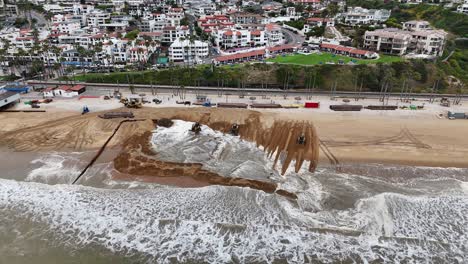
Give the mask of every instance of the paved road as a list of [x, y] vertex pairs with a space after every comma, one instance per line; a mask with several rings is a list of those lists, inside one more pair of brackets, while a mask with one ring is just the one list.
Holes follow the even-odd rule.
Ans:
[[288, 29], [282, 28], [283, 35], [285, 36], [286, 40], [285, 44], [297, 44], [301, 45], [304, 41], [305, 39], [304, 37], [297, 34]]
[[[248, 96], [253, 95], [261, 95], [265, 94], [274, 95], [305, 96], [310, 95], [310, 92], [298, 89], [294, 90], [269, 89], [253, 88], [246, 88], [242, 89], [229, 87], [200, 87], [188, 86], [184, 88], [189, 92], [201, 92], [209, 94], [215, 94], [219, 93], [236, 95], [237, 94], [244, 94]], [[97, 92], [98, 95], [103, 91], [102, 95], [107, 94], [109, 90], [118, 89], [128, 89], [129, 85], [125, 84], [95, 83], [76, 83], [86, 85], [87, 90]], [[359, 96], [369, 98], [380, 98], [380, 92], [362, 92], [361, 94], [353, 92], [337, 91], [333, 96], [340, 97], [354, 97]], [[134, 87], [140, 90], [147, 89], [149, 93], [152, 87], [158, 89], [158, 92], [172, 92], [180, 88], [178, 86], [162, 85], [157, 85], [153, 86], [149, 85], [136, 84]], [[455, 97], [458, 95], [450, 94], [439, 94], [435, 95], [427, 93], [413, 93], [406, 96], [410, 98]], [[61, 85], [66, 84], [63, 82], [51, 81], [47, 82], [35, 81], [28, 81], [28, 84], [40, 87], [51, 85]], [[315, 96], [330, 96], [330, 91], [316, 91], [312, 93]], [[402, 95], [399, 93], [390, 93], [390, 98], [398, 98]], [[464, 94], [461, 98], [468, 98], [468, 94]]]

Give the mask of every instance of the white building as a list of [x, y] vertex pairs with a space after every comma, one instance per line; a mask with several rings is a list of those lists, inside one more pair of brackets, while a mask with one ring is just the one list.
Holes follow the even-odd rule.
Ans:
[[266, 43], [265, 31], [259, 30], [252, 30], [242, 29], [238, 30], [224, 29], [221, 29], [212, 31], [212, 36], [214, 37], [214, 41], [217, 46], [224, 50], [232, 48], [250, 47], [261, 46], [265, 46], [267, 42]]
[[461, 13], [468, 14], [468, 0], [464, 0], [464, 3], [458, 6], [457, 8], [457, 12]]
[[169, 48], [169, 60], [171, 61], [178, 62], [182, 61], [187, 62], [198, 62], [202, 58], [206, 58], [209, 54], [209, 46], [207, 42], [197, 40], [193, 41], [187, 40], [182, 40], [178, 39], [171, 44]]
[[334, 19], [330, 18], [324, 18], [312, 17], [314, 18], [310, 18], [306, 19], [306, 23], [304, 25], [303, 32], [306, 33], [307, 33], [315, 27], [321, 27], [324, 25], [327, 27], [333, 27], [335, 24]]
[[276, 24], [266, 24], [265, 27], [265, 39], [267, 43], [268, 46], [275, 46], [280, 45], [284, 43], [282, 31], [280, 26]]
[[89, 26], [93, 26], [97, 27], [100, 25], [106, 24], [106, 22], [110, 20], [110, 14], [105, 12], [99, 11], [95, 11], [87, 15], [86, 20], [87, 18], [87, 25]]
[[189, 28], [186, 26], [177, 26], [179, 27], [171, 26], [167, 26], [163, 28], [162, 42], [165, 43], [171, 43], [178, 39], [182, 37], [185, 37], [189, 35]]
[[429, 22], [420, 20], [411, 20], [413, 21], [408, 21], [403, 23], [403, 30], [413, 31], [420, 30], [430, 30], [432, 29]]
[[364, 38], [364, 47], [370, 50], [380, 51], [384, 53], [398, 55], [403, 55], [407, 53], [412, 53], [436, 56], [441, 56], [444, 49], [447, 33], [442, 30], [417, 30], [409, 31], [392, 28], [382, 29], [372, 31], [366, 31]]
[[380, 23], [384, 22], [389, 19], [391, 12], [390, 10], [380, 9], [381, 10], [371, 9], [367, 9], [360, 7], [354, 7], [349, 9], [345, 15], [345, 23], [352, 25], [362, 25], [367, 24]]
[[71, 34], [73, 34], [75, 31], [80, 29], [81, 27], [81, 23], [77, 21], [62, 21], [60, 22], [54, 23], [52, 27], [52, 31], [54, 31], [58, 33]]

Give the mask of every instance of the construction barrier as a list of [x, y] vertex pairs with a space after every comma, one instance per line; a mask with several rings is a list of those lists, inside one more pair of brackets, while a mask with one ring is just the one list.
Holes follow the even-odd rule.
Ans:
[[304, 107], [307, 108], [320, 108], [320, 102], [305, 102]]

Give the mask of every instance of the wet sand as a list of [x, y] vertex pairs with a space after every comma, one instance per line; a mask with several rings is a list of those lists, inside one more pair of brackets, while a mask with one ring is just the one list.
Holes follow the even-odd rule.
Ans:
[[[280, 130], [271, 141], [264, 141], [262, 129], [274, 127], [275, 122], [309, 122], [313, 124], [320, 140], [319, 166], [339, 166], [349, 164], [368, 164], [373, 163], [399, 165], [439, 167], [468, 167], [468, 122], [464, 120], [450, 120], [431, 117], [419, 117], [411, 118], [394, 115], [385, 117], [342, 113], [321, 113], [290, 110], [264, 111], [260, 112], [251, 110], [204, 108], [145, 108], [133, 110], [136, 118], [143, 118], [148, 120], [123, 125], [109, 145], [110, 147], [97, 163], [108, 162], [117, 156], [121, 145], [133, 135], [150, 131], [155, 128], [152, 119], [164, 118], [177, 118], [192, 121], [199, 121], [221, 131], [227, 131], [230, 124], [235, 122], [241, 125], [241, 135], [248, 140], [255, 141], [269, 152], [274, 152], [268, 143], [285, 138]], [[21, 157], [10, 163], [2, 158], [2, 167], [12, 171], [23, 163], [23, 167], [39, 153], [53, 151], [93, 151], [100, 147], [118, 124], [120, 120], [104, 120], [97, 117], [98, 113], [89, 114], [85, 116], [66, 113], [55, 117], [41, 113], [5, 113], [1, 113], [0, 120], [8, 120], [8, 125], [0, 129], [0, 144], [2, 156], [12, 152], [14, 157]], [[192, 184], [198, 186], [196, 182], [184, 183], [174, 178], [170, 180], [185, 186]], [[148, 177], [142, 173], [140, 179]], [[297, 151], [294, 155], [299, 155]]]

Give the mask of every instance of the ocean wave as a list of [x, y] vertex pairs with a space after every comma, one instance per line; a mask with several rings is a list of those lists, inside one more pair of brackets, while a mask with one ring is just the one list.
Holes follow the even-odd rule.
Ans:
[[212, 186], [194, 189], [171, 188], [134, 190], [107, 190], [80, 186], [60, 185], [53, 186], [36, 183], [0, 180], [0, 214], [15, 219], [27, 219], [32, 223], [46, 225], [57, 241], [66, 241], [80, 247], [96, 244], [118, 253], [130, 256], [144, 254], [144, 262], [154, 262], [163, 263], [171, 261], [182, 262], [198, 261], [222, 263], [239, 262], [243, 263], [258, 262], [272, 263], [276, 260], [283, 260], [289, 263], [351, 261], [359, 262], [372, 261], [432, 261], [455, 262], [468, 258], [466, 247], [468, 219], [467, 196], [415, 197], [392, 194], [383, 194], [360, 200], [354, 209], [345, 210], [306, 212], [298, 205], [279, 196], [245, 188]]

